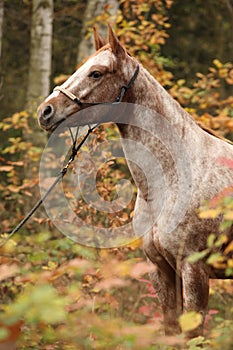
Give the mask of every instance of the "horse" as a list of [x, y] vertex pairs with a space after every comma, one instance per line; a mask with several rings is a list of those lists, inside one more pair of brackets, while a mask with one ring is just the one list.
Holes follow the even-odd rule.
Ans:
[[[221, 235], [220, 226], [223, 219], [221, 215], [213, 219], [200, 219], [198, 209], [203, 202], [212, 198], [222, 190], [232, 184], [232, 170], [222, 165], [217, 159], [224, 158], [233, 159], [233, 146], [201, 128], [181, 106], [137, 60], [122, 46], [109, 24], [107, 43], [94, 29], [94, 37], [96, 52], [86, 60], [68, 80], [54, 90], [38, 108], [39, 123], [44, 130], [53, 132], [62, 121], [78, 114], [78, 112], [91, 106], [109, 101], [126, 103], [144, 107], [155, 113], [156, 118], [146, 118], [146, 113], [142, 113], [136, 108], [135, 118], [140, 121], [139, 125], [115, 120], [119, 130], [126, 159], [131, 159], [138, 149], [124, 143], [125, 139], [140, 141], [151, 151], [154, 157], [149, 163], [152, 174], [154, 168], [159, 169], [150, 179], [152, 183], [152, 189], [149, 194], [147, 181], [141, 169], [130, 161], [128, 163], [130, 171], [137, 187], [137, 198], [135, 206], [135, 213], [140, 213], [136, 222], [137, 229], [143, 229], [143, 225], [152, 218], [149, 228], [143, 237], [143, 251], [154, 267], [150, 277], [163, 311], [165, 335], [172, 335], [180, 333], [179, 317], [183, 312], [194, 311], [201, 315], [203, 321], [186, 335], [191, 338], [203, 334], [203, 325], [208, 306], [209, 290], [209, 278], [226, 279], [225, 271], [207, 265], [203, 259], [191, 263], [187, 258], [194, 252], [199, 252], [206, 248], [207, 239], [210, 234]], [[179, 177], [189, 178], [187, 186], [181, 189], [183, 195], [184, 203], [177, 206], [179, 220], [175, 220], [177, 215], [171, 215], [180, 189]], [[166, 202], [165, 212], [160, 220], [154, 213], [160, 210], [160, 194]], [[98, 123], [98, 113], [93, 113], [93, 120], [77, 120], [79, 124]], [[225, 231], [229, 241], [233, 239], [233, 225]], [[178, 171], [176, 164], [183, 151], [185, 162], [184, 166], [180, 163]], [[175, 157], [171, 156], [173, 150], [176, 146], [176, 140], [180, 140]], [[157, 138], [150, 137], [150, 130], [156, 131]], [[159, 174], [163, 176], [165, 182], [161, 181]], [[188, 173], [185, 164], [192, 170]], [[172, 220], [177, 222], [173, 225], [169, 225]], [[178, 212], [181, 205], [183, 213]], [[166, 182], [166, 194], [164, 187]], [[160, 163], [158, 168], [157, 159]]]

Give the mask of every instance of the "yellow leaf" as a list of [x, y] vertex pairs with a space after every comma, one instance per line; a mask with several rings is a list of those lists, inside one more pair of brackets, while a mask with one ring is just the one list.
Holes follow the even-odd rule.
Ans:
[[210, 295], [214, 295], [216, 293], [214, 289], [210, 287], [209, 292]]
[[14, 115], [13, 113], [12, 120], [13, 124], [15, 124], [19, 121], [20, 115], [20, 113], [15, 113]]
[[219, 209], [210, 209], [200, 212], [199, 217], [203, 219], [212, 218], [216, 218], [221, 212], [221, 210]]
[[223, 234], [221, 234], [218, 238], [216, 242], [215, 243], [215, 247], [219, 247], [225, 243], [229, 242], [228, 241], [228, 239], [227, 235]]
[[142, 247], [142, 238], [139, 238], [135, 240], [129, 244], [130, 249], [131, 248], [135, 248]]
[[[8, 239], [10, 240], [6, 241], [2, 247], [0, 247], [0, 251], [1, 253], [5, 253], [10, 254], [14, 252], [17, 244], [16, 243], [13, 239]], [[3, 234], [0, 239], [0, 243], [3, 243], [5, 238], [9, 237], [8, 236], [8, 234]]]
[[224, 219], [227, 220], [233, 220], [233, 210], [229, 211], [224, 214]]
[[216, 268], [220, 268], [219, 269], [227, 267], [225, 265], [224, 257], [220, 254], [222, 253], [213, 253], [207, 260], [207, 264], [209, 264]]
[[207, 104], [208, 103], [204, 102], [200, 104], [200, 108], [204, 109], [207, 108]]
[[231, 252], [233, 251], [233, 241], [231, 241], [228, 245], [224, 251], [224, 255], [225, 253], [226, 255]]
[[219, 69], [222, 68], [222, 64], [218, 59], [214, 59], [213, 62], [215, 66]]
[[219, 76], [222, 78], [226, 78], [228, 74], [228, 72], [227, 68], [221, 68], [219, 71]]
[[202, 315], [193, 311], [190, 311], [180, 316], [179, 321], [182, 331], [183, 332], [187, 332], [193, 330], [199, 326], [202, 322]]
[[207, 263], [210, 264], [218, 262], [222, 262], [224, 259], [224, 257], [220, 254], [222, 253], [217, 252], [219, 253], [215, 253], [211, 254], [207, 260]]

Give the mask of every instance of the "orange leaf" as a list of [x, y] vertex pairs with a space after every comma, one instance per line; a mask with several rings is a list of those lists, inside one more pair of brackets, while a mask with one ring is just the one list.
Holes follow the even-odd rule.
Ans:
[[6, 171], [7, 172], [13, 170], [13, 166], [9, 165], [4, 165], [6, 166], [1, 166], [0, 169], [0, 171]]
[[118, 288], [126, 286], [129, 282], [119, 278], [108, 278], [96, 284], [94, 290], [96, 291], [103, 290], [107, 290], [114, 287], [118, 287]]
[[8, 278], [13, 276], [17, 273], [18, 269], [17, 265], [16, 264], [8, 265], [10, 264], [5, 264], [0, 266], [0, 281]]
[[130, 276], [132, 276], [134, 278], [138, 278], [145, 274], [153, 271], [154, 270], [154, 266], [153, 265], [146, 262], [138, 262], [140, 263], [136, 263], [132, 268], [130, 272]]

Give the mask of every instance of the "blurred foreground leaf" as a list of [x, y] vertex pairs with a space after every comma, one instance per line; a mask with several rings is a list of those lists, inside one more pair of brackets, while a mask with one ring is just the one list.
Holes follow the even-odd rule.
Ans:
[[193, 311], [190, 311], [180, 316], [179, 321], [183, 333], [196, 329], [202, 322], [202, 315]]

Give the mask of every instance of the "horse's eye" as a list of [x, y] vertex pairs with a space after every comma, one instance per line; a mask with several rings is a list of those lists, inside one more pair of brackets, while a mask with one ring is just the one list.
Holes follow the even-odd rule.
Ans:
[[89, 77], [96, 79], [99, 79], [102, 75], [102, 73], [98, 71], [94, 71], [90, 73]]

